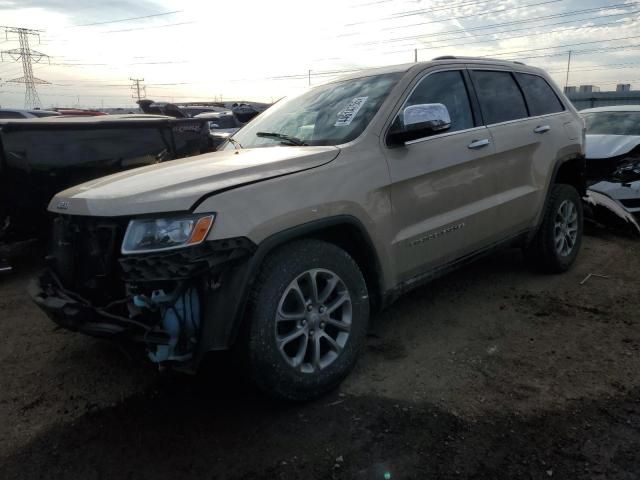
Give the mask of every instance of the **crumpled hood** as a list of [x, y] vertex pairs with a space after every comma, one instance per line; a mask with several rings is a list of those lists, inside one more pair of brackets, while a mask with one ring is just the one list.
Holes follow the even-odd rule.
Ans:
[[262, 148], [220, 151], [126, 171], [87, 182], [58, 193], [49, 203], [49, 210], [56, 213], [98, 216], [124, 216], [188, 210], [202, 197], [217, 191], [321, 166], [336, 158], [340, 150], [332, 146], [301, 147], [283, 146]]
[[600, 135], [588, 134], [586, 137], [586, 159], [599, 159], [610, 158], [625, 154], [633, 149], [640, 144], [640, 136], [610, 135]]

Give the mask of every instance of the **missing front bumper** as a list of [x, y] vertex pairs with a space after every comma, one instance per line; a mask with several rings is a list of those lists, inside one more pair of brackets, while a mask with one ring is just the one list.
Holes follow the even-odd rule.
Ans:
[[190, 370], [197, 366], [208, 351], [227, 349], [234, 339], [249, 272], [249, 261], [257, 246], [244, 237], [206, 242], [200, 245], [175, 251], [121, 256], [116, 251], [121, 241], [117, 222], [102, 220], [60, 217], [55, 223], [54, 248], [47, 259], [49, 268], [36, 276], [27, 288], [31, 298], [59, 327], [93, 336], [135, 341], [146, 345], [151, 360], [157, 363], [180, 363], [180, 368]]
[[161, 332], [151, 331], [151, 327], [124, 317], [119, 316], [92, 305], [87, 301], [64, 289], [58, 284], [53, 273], [49, 271], [43, 271], [32, 279], [27, 287], [28, 295], [59, 327], [97, 337], [119, 337], [134, 341], [160, 345], [168, 345], [169, 337]]

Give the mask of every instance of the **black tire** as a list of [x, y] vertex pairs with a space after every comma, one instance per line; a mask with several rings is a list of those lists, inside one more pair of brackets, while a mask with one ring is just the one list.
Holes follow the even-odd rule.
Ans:
[[[533, 270], [548, 273], [561, 273], [567, 271], [575, 261], [580, 249], [584, 229], [583, 222], [583, 211], [582, 202], [577, 191], [573, 186], [565, 184], [556, 184], [551, 187], [550, 194], [542, 222], [535, 236], [524, 250], [526, 262]], [[556, 219], [560, 208], [564, 202], [572, 203], [577, 213], [577, 230], [575, 242], [567, 254], [561, 254], [556, 247], [555, 238]]]
[[[286, 244], [267, 256], [262, 266], [251, 296], [243, 330], [243, 336], [240, 340], [250, 380], [262, 391], [275, 398], [293, 401], [307, 401], [318, 397], [335, 388], [348, 374], [354, 366], [365, 341], [369, 317], [369, 299], [365, 281], [357, 264], [345, 251], [330, 243], [312, 239], [307, 239]], [[288, 363], [276, 344], [276, 315], [282, 298], [293, 281], [306, 272], [316, 269], [323, 269], [335, 273], [342, 281], [351, 298], [350, 320], [351, 326], [346, 342], [335, 359], [323, 368], [306, 373]]]

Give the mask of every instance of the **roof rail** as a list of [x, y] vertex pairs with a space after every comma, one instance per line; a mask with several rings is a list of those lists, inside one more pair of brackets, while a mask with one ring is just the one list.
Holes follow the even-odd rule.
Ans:
[[521, 65], [525, 65], [523, 62], [517, 61], [499, 59], [495, 59], [486, 57], [478, 57], [462, 56], [444, 55], [446, 56], [441, 56], [433, 58], [432, 61], [443, 60], [452, 60], [456, 59], [465, 60], [465, 59], [470, 60], [481, 60], [494, 61], [509, 62]]

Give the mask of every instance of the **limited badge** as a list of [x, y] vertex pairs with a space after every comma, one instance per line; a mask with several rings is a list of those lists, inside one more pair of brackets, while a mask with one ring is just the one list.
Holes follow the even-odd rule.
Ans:
[[62, 200], [57, 203], [56, 208], [59, 209], [63, 210], [67, 210], [69, 207], [70, 206], [69, 202], [70, 201]]

